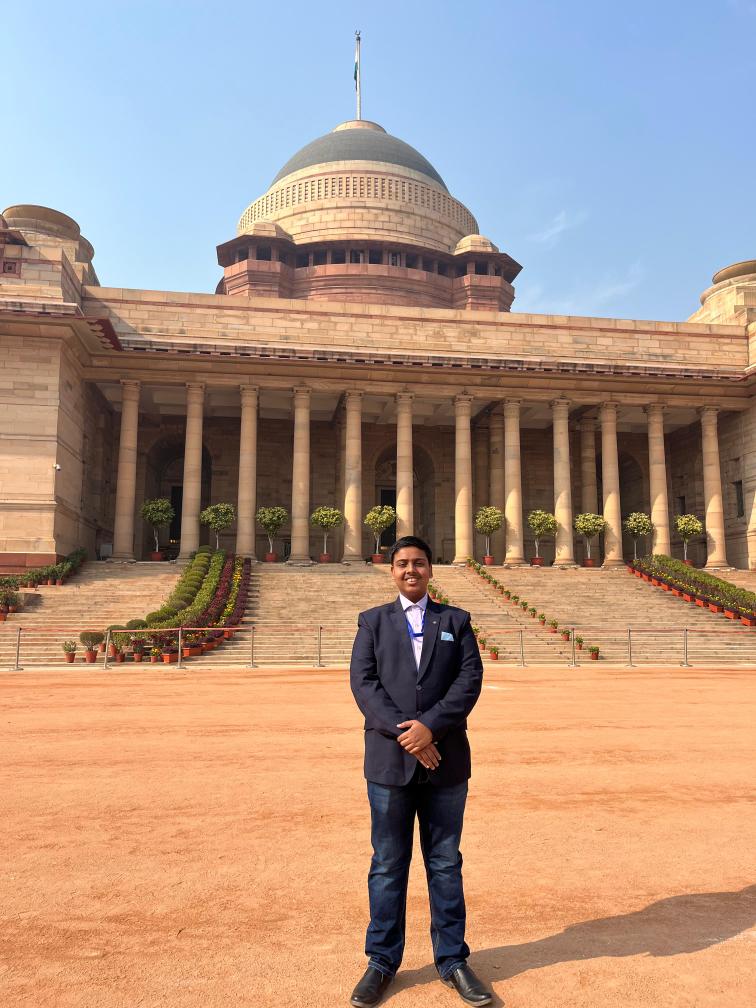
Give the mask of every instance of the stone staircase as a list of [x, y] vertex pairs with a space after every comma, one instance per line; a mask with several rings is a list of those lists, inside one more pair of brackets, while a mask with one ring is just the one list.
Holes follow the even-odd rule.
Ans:
[[359, 611], [390, 601], [396, 594], [387, 568], [336, 564], [306, 568], [261, 564], [254, 565], [251, 577], [248, 609], [239, 632], [215, 651], [190, 660], [191, 667], [206, 668], [239, 665], [249, 666], [252, 659], [255, 666], [306, 665], [348, 665]]
[[[83, 630], [100, 630], [111, 624], [124, 624], [157, 608], [170, 593], [179, 578], [183, 566], [176, 563], [144, 563], [90, 562], [83, 565], [71, 581], [63, 586], [40, 586], [34, 591], [22, 590], [23, 608], [0, 624], [0, 669], [15, 665], [17, 630], [21, 627], [21, 666], [26, 667], [44, 665], [57, 665], [65, 662], [61, 643], [67, 639], [76, 639]], [[76, 666], [83, 660], [83, 648], [79, 645]]]
[[[489, 569], [500, 582], [549, 618], [574, 629], [585, 640], [585, 648], [592, 644], [599, 645], [602, 660], [628, 665], [628, 627], [631, 631], [632, 664], [682, 664], [684, 657], [684, 632], [687, 628], [688, 662], [693, 665], [718, 664], [756, 666], [756, 631], [676, 598], [628, 574], [627, 569], [601, 570], [546, 568], [493, 568]], [[562, 663], [571, 660], [571, 644], [562, 641], [490, 588], [478, 575], [466, 568], [434, 567], [434, 581], [453, 603], [471, 611], [474, 622], [484, 630], [487, 641], [499, 647], [499, 662], [519, 662], [519, 633], [522, 629], [525, 664]], [[585, 650], [576, 654], [579, 664], [591, 659]]]

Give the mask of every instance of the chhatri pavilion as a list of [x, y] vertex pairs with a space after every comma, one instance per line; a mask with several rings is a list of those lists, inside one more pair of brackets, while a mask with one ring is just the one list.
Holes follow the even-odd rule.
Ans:
[[232, 502], [238, 516], [221, 545], [261, 559], [269, 545], [254, 516], [262, 505], [283, 505], [291, 516], [277, 548], [291, 564], [308, 563], [321, 552], [321, 536], [309, 517], [320, 504], [338, 507], [346, 518], [330, 549], [337, 560], [360, 561], [376, 548], [363, 516], [375, 504], [392, 504], [398, 517], [384, 539], [413, 532], [429, 540], [438, 561], [459, 562], [484, 548], [472, 522], [479, 506], [496, 505], [506, 518], [491, 547], [497, 563], [526, 563], [534, 548], [526, 517], [533, 508], [555, 513], [559, 529], [545, 550], [548, 561], [567, 566], [583, 560], [583, 545], [572, 526], [579, 512], [602, 513], [608, 523], [599, 547], [604, 566], [619, 565], [633, 549], [621, 526], [629, 512], [646, 511], [654, 522], [653, 551], [682, 555], [673, 518], [693, 512], [705, 522], [705, 535], [690, 545], [690, 557], [701, 565], [756, 568], [756, 260], [718, 271], [688, 321], [672, 322], [516, 313], [515, 286], [521, 265], [482, 233], [473, 213], [450, 194], [439, 171], [415, 149], [371, 121], [345, 122], [297, 151], [241, 215], [235, 234], [217, 247], [220, 278], [215, 293], [166, 292], [102, 286], [92, 264], [94, 251], [75, 221], [58, 210], [32, 205], [10, 206], [0, 217], [0, 445], [0, 571], [49, 563], [81, 545], [93, 556], [145, 560], [153, 546], [139, 509], [146, 498], [167, 497], [177, 513], [164, 538], [173, 555], [186, 556], [208, 537], [199, 512], [210, 503]]

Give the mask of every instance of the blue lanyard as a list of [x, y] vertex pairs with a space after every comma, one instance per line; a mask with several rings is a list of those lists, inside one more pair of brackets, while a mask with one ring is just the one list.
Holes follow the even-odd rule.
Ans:
[[421, 628], [419, 632], [414, 632], [405, 611], [405, 618], [409, 635], [411, 639], [421, 639], [423, 636], [424, 628], [424, 624], [426, 613], [426, 609], [421, 609]]

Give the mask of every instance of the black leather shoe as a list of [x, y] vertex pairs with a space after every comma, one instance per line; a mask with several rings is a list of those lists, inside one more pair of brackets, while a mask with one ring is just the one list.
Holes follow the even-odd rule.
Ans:
[[387, 975], [371, 966], [369, 966], [353, 991], [349, 1002], [357, 1008], [371, 1008], [379, 1003], [394, 978]]
[[470, 967], [466, 964], [457, 968], [444, 982], [449, 986], [455, 988], [463, 1001], [467, 1004], [475, 1006], [489, 1005], [493, 999], [493, 995], [478, 978]]

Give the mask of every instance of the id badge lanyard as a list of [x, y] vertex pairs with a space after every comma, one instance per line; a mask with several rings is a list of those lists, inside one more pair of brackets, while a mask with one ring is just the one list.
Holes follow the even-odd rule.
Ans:
[[411, 640], [422, 639], [424, 631], [424, 624], [426, 613], [426, 609], [421, 609], [421, 627], [419, 632], [415, 632], [412, 628], [412, 626], [405, 612], [405, 618], [407, 625], [408, 633], [411, 639]]

